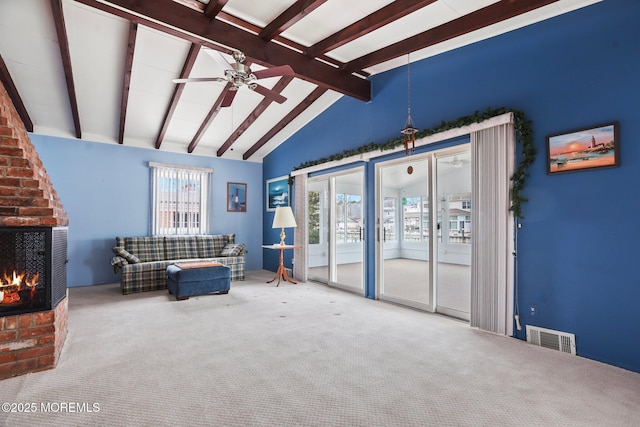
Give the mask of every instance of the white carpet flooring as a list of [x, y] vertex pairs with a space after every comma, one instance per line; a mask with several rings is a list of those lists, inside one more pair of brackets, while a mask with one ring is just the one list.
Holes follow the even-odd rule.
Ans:
[[[265, 283], [274, 273], [254, 270], [244, 282], [233, 282], [229, 295], [193, 297], [180, 303], [163, 291], [122, 296], [116, 284], [70, 289], [69, 333], [57, 369], [0, 381], [0, 401], [37, 405], [35, 413], [0, 412], [1, 426], [464, 426], [637, 426], [640, 419], [640, 374], [531, 345], [521, 341], [480, 332], [459, 321], [369, 299], [314, 283], [282, 284], [278, 287]], [[54, 409], [74, 404], [85, 404], [95, 412], [41, 411], [43, 402]]]

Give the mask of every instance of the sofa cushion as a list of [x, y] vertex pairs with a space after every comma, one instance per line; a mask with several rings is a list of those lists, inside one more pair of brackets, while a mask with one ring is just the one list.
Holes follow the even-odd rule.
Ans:
[[164, 237], [152, 236], [154, 237], [129, 237], [125, 238], [125, 249], [130, 253], [138, 257], [142, 263], [151, 261], [166, 260], [165, 256]]
[[225, 246], [229, 241], [229, 235], [203, 235], [199, 236], [196, 236], [198, 243], [198, 258], [214, 258], [219, 257], [221, 252]]
[[141, 262], [139, 258], [125, 250], [123, 247], [116, 246], [112, 248], [112, 252], [116, 255], [123, 258], [129, 263], [139, 263]]
[[245, 249], [245, 244], [241, 244], [229, 243], [222, 249], [220, 256], [225, 257], [232, 257], [239, 256], [243, 254]]
[[199, 258], [199, 253], [198, 242], [195, 236], [167, 236], [165, 239], [165, 244], [166, 258], [164, 259], [170, 260], [192, 258]]

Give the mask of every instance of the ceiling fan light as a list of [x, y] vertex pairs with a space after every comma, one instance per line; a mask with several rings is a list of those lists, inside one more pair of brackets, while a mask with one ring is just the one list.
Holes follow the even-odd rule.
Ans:
[[244, 53], [240, 51], [236, 50], [234, 50], [232, 54], [232, 55], [234, 59], [237, 63], [242, 63], [245, 61], [246, 57]]
[[[226, 107], [230, 106], [235, 94], [242, 86], [246, 86], [248, 89], [256, 91], [265, 97], [270, 98], [279, 103], [285, 102], [287, 98], [272, 90], [262, 86], [255, 82], [261, 78], [289, 76], [294, 76], [293, 69], [288, 65], [266, 68], [255, 73], [253, 73], [250, 67], [242, 62], [246, 58], [242, 52], [236, 51], [233, 55], [236, 62], [232, 64], [228, 63], [220, 54], [212, 55], [216, 58], [219, 58], [225, 61], [227, 67], [224, 71], [224, 78], [220, 77], [216, 78], [195, 78], [174, 80], [175, 83], [185, 83], [191, 81], [209, 81], [226, 82], [230, 85], [225, 90], [229, 91], [223, 99], [221, 106]], [[233, 96], [227, 96], [233, 91]], [[210, 53], [208, 48], [207, 53]]]
[[456, 155], [455, 155], [450, 163], [451, 166], [455, 168], [460, 168], [464, 165], [464, 161], [459, 159], [460, 158]]

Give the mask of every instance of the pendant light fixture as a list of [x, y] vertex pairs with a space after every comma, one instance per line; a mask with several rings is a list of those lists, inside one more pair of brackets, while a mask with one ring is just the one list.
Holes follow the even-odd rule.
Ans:
[[414, 126], [412, 120], [411, 116], [410, 93], [411, 89], [410, 84], [410, 52], [407, 56], [408, 63], [407, 64], [407, 72], [408, 80], [407, 78], [408, 110], [408, 116], [405, 127], [401, 131], [402, 134], [404, 134], [404, 141], [405, 155], [409, 155], [409, 147], [411, 144], [411, 152], [415, 151], [415, 134], [417, 130]]

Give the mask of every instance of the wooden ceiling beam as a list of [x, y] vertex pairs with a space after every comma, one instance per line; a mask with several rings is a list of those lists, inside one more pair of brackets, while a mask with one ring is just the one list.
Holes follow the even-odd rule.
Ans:
[[96, 0], [76, 0], [76, 1], [121, 17], [179, 37], [186, 40], [203, 44], [208, 41], [220, 51], [220, 45], [230, 48], [238, 49], [244, 52], [247, 58], [266, 67], [289, 65], [294, 69], [297, 77], [338, 92], [365, 101], [371, 101], [371, 86], [370, 82], [276, 43], [268, 42], [253, 34], [219, 19], [212, 21], [201, 12], [184, 6], [171, 0], [142, 1], [138, 0], [112, 0], [103, 3]]
[[316, 57], [350, 42], [369, 33], [433, 3], [438, 0], [397, 0], [382, 8], [309, 47], [304, 52], [307, 56]]
[[[231, 146], [260, 116], [273, 101], [273, 99], [268, 98], [264, 98], [249, 115], [229, 137], [217, 151], [217, 156], [221, 157]], [[274, 92], [281, 93], [294, 78], [290, 76], [284, 76], [276, 83], [272, 89]]]
[[278, 35], [290, 27], [327, 1], [328, 0], [298, 0], [282, 13], [263, 28], [258, 35], [264, 40], [271, 40]]
[[559, 0], [502, 0], [489, 6], [475, 11], [456, 19], [363, 56], [349, 62], [345, 65], [344, 70], [350, 72], [366, 68], [454, 38], [502, 21], [525, 13], [558, 1]]
[[[159, 149], [166, 133], [169, 124], [184, 89], [185, 83], [180, 83], [176, 85], [170, 102], [164, 117], [163, 122], [155, 143], [155, 148]], [[200, 44], [192, 43], [188, 53], [179, 78], [183, 79], [188, 77], [191, 71], [192, 70], [201, 47]]]
[[206, 5], [199, 0], [174, 0], [174, 1], [192, 9], [200, 11], [203, 11]]
[[221, 11], [228, 1], [229, 0], [210, 0], [210, 2], [205, 6], [204, 10], [204, 14], [208, 17], [213, 20]]
[[129, 32], [125, 62], [124, 77], [121, 106], [120, 121], [118, 139], [118, 144], [123, 144], [127, 109], [130, 88], [132, 68], [137, 34], [137, 28], [138, 24], [134, 23], [130, 23], [130, 27]]
[[0, 79], [12, 102], [18, 114], [22, 120], [28, 132], [33, 132], [33, 123], [23, 102], [7, 67], [1, 55], [0, 56]]
[[[231, 23], [238, 27], [257, 34], [261, 32], [262, 28], [235, 16], [221, 10], [213, 15], [226, 22]], [[212, 7], [217, 3], [213, 0], [206, 5], [196, 0], [192, 2], [184, 3], [188, 0], [175, 0], [181, 2], [190, 7], [200, 11], [208, 16], [215, 12], [208, 12], [208, 7]], [[306, 50], [307, 47], [281, 36], [277, 36], [272, 39], [285, 46], [301, 52]], [[315, 57], [337, 68], [342, 68], [345, 64], [325, 55], [316, 55]], [[368, 78], [369, 74], [363, 71], [359, 71], [357, 74]], [[218, 4], [227, 3], [228, 0], [218, 0]], [[214, 49], [225, 51], [218, 46], [215, 46]], [[211, 47], [204, 43], [203, 46]], [[228, 48], [227, 53], [232, 52]], [[220, 8], [224, 7], [221, 4]]]
[[80, 139], [82, 134], [81, 131], [79, 113], [72, 69], [69, 46], [61, 0], [50, 0], [58, 41], [65, 77], [70, 106], [74, 124], [75, 137]]
[[321, 87], [317, 87], [301, 102], [290, 112], [272, 128], [258, 141], [243, 154], [243, 160], [247, 160], [259, 149], [283, 129], [294, 119], [298, 116], [327, 91], [327, 89]]
[[[221, 19], [249, 31], [256, 33], [260, 32], [262, 28], [227, 13], [223, 11], [217, 16]], [[280, 36], [276, 36], [273, 40], [292, 49], [302, 52], [306, 50], [306, 47], [300, 44]], [[337, 68], [342, 68], [345, 64], [325, 55], [316, 55], [315, 57]], [[370, 74], [360, 71], [356, 73], [366, 77]]]
[[194, 136], [188, 147], [188, 153], [192, 153], [194, 151], [202, 137], [210, 125], [212, 120], [220, 111], [222, 102], [227, 92], [231, 86], [231, 83], [227, 83], [225, 87], [219, 96], [214, 103], [212, 107]]

